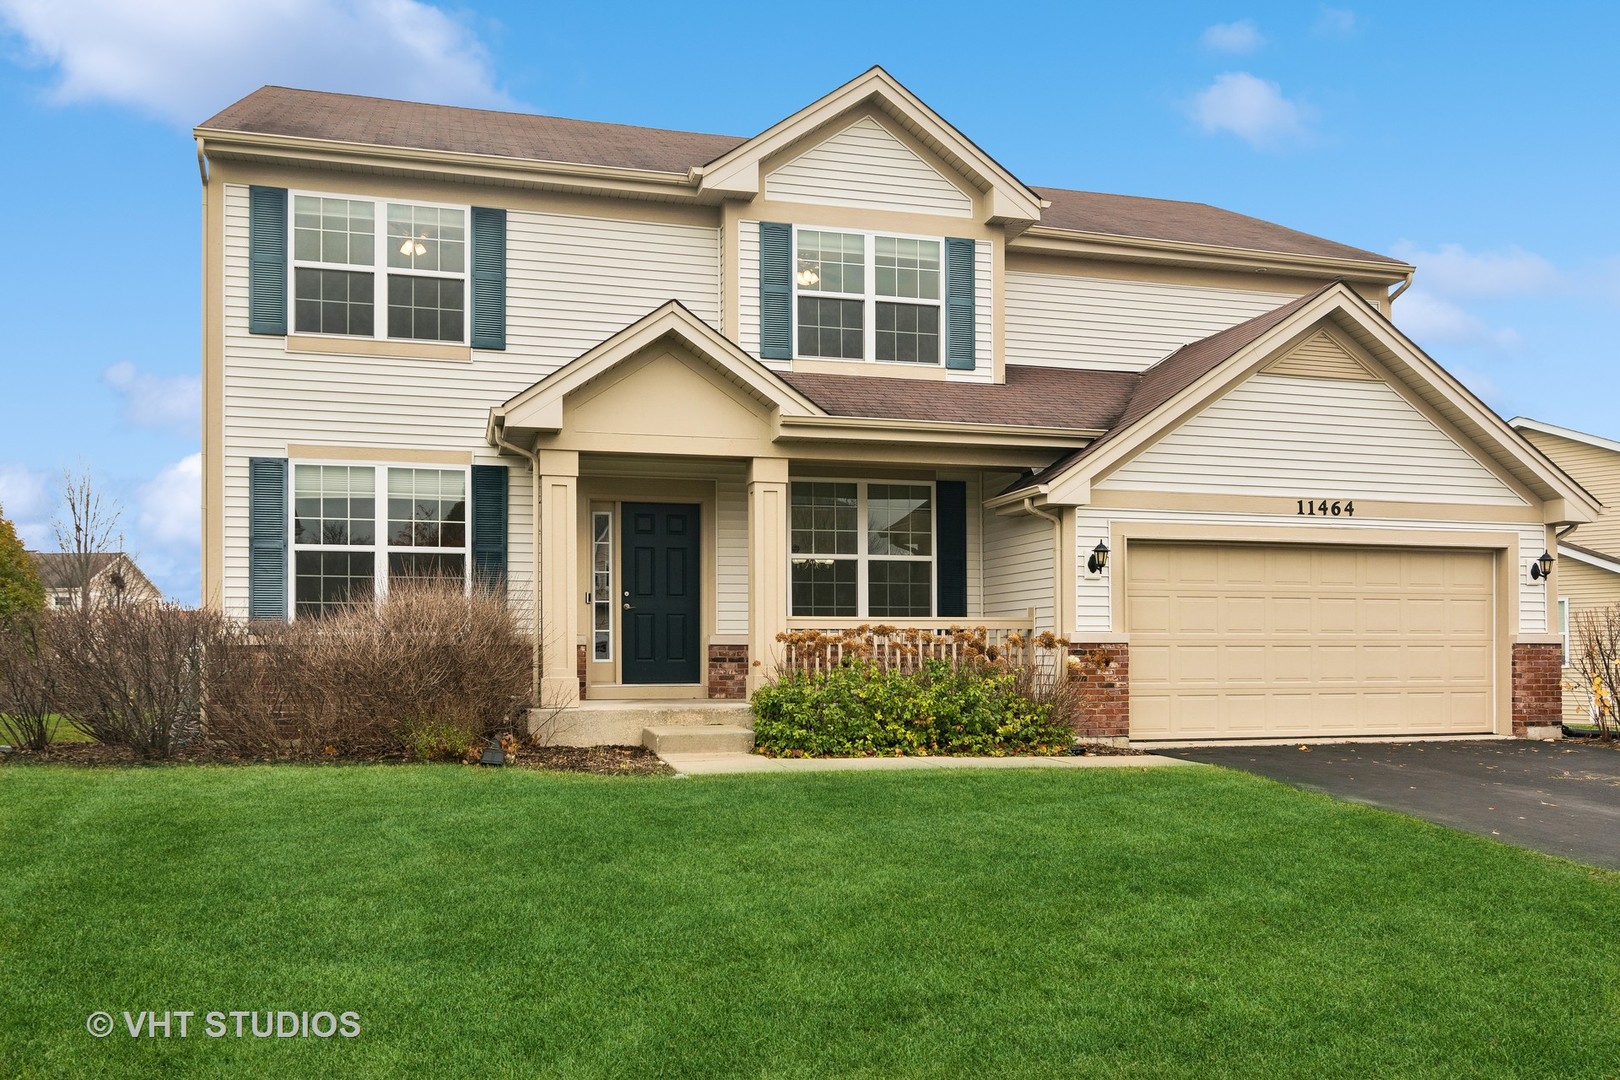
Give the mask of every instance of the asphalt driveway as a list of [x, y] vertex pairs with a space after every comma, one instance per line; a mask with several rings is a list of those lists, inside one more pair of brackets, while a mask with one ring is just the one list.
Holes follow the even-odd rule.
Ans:
[[1157, 751], [1163, 754], [1247, 771], [1347, 800], [1364, 803], [1594, 865], [1620, 870], [1620, 750], [1561, 742], [1481, 741], [1341, 744], [1193, 748]]

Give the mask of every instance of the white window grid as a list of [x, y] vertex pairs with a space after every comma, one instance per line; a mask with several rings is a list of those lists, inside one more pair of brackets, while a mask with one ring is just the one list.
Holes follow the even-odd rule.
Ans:
[[[822, 226], [794, 226], [790, 262], [791, 351], [795, 358], [831, 360], [837, 362], [872, 363], [909, 369], [943, 367], [946, 360], [944, 297], [948, 288], [948, 265], [943, 237], [882, 230], [875, 231]], [[798, 280], [799, 266], [799, 236], [802, 231], [857, 236], [863, 237], [864, 280], [865, 289], [862, 293], [836, 292], [801, 288]], [[799, 301], [802, 294], [807, 298], [862, 301], [863, 305], [863, 355], [859, 358], [813, 357], [802, 355], [799, 346]], [[880, 295], [877, 291], [876, 238], [881, 237], [931, 242], [938, 245], [940, 256], [940, 278], [939, 297], [935, 299]], [[905, 361], [880, 361], [876, 359], [877, 327], [876, 310], [879, 302], [938, 308], [939, 356], [934, 364]]]
[[1560, 597], [1557, 601], [1557, 614], [1561, 644], [1561, 650], [1562, 666], [1569, 667], [1571, 659], [1569, 613], [1569, 599]]
[[[394, 553], [463, 555], [463, 590], [470, 596], [472, 585], [471, 563], [472, 519], [470, 467], [401, 462], [379, 463], [337, 460], [298, 459], [289, 462], [287, 485], [287, 527], [288, 531], [287, 584], [288, 618], [297, 619], [296, 583], [296, 555], [301, 552], [368, 553], [373, 555], [373, 597], [377, 603], [386, 598], [388, 586], [388, 554]], [[316, 543], [301, 543], [296, 540], [296, 469], [300, 466], [334, 466], [374, 470], [373, 542], [368, 545]], [[463, 543], [460, 547], [396, 546], [388, 544], [387, 530], [389, 526], [387, 476], [390, 468], [462, 473], [465, 503]]]
[[[296, 329], [296, 271], [301, 268], [373, 274], [373, 333], [369, 340], [427, 341], [437, 344], [465, 344], [470, 340], [472, 313], [471, 267], [473, 257], [470, 206], [415, 200], [400, 200], [337, 192], [291, 190], [287, 199], [287, 327], [301, 336], [368, 340], [364, 335], [330, 334]], [[299, 259], [295, 257], [297, 200], [300, 196], [371, 203], [373, 212], [373, 257], [371, 264], [330, 262]], [[411, 276], [463, 281], [463, 326], [460, 342], [441, 339], [392, 338], [387, 334], [388, 306], [387, 278], [390, 273]], [[388, 266], [389, 243], [387, 209], [389, 204], [461, 212], [463, 225], [463, 270], [458, 273]]]
[[[614, 595], [613, 575], [614, 557], [613, 545], [614, 513], [609, 510], [599, 510], [591, 512], [591, 558], [592, 662], [612, 661], [613, 657]], [[597, 651], [599, 646], [604, 647], [601, 653]]]
[[[938, 557], [938, 504], [936, 482], [911, 479], [885, 479], [855, 480], [848, 477], [807, 476], [791, 478], [788, 505], [789, 560], [787, 608], [792, 618], [869, 618], [869, 563], [902, 561], [934, 564]], [[857, 552], [852, 554], [798, 553], [791, 551], [792, 521], [792, 485], [801, 483], [852, 484], [857, 487]], [[930, 515], [930, 554], [925, 556], [909, 555], [872, 554], [869, 550], [869, 486], [889, 486], [928, 487]], [[800, 616], [793, 610], [792, 585], [792, 562], [801, 560], [828, 561], [854, 561], [857, 565], [856, 598], [857, 608], [854, 616]], [[927, 616], [908, 616], [914, 618], [933, 617], [938, 610], [938, 593], [937, 572], [930, 572], [930, 608]]]

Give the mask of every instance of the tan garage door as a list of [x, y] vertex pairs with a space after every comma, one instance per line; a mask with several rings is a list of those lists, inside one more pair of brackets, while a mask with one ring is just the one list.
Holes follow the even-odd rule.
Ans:
[[1132, 739], [1180, 739], [1394, 734], [1481, 733], [1493, 730], [1494, 555], [1484, 551], [1131, 542], [1126, 563]]

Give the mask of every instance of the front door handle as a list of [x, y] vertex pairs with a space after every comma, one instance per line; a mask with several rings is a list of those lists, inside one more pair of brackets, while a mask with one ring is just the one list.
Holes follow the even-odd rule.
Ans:
[[623, 609], [628, 611], [630, 610], [634, 610], [633, 605], [627, 602], [623, 604]]

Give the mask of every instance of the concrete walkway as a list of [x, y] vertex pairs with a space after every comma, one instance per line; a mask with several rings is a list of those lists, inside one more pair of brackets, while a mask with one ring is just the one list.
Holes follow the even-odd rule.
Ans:
[[681, 775], [842, 771], [876, 771], [981, 768], [1139, 768], [1188, 765], [1194, 762], [1154, 755], [973, 757], [773, 758], [751, 753], [666, 753], [659, 756]]

